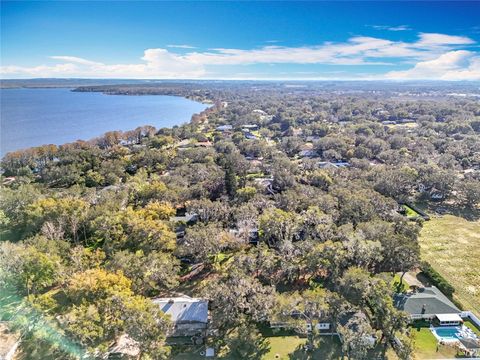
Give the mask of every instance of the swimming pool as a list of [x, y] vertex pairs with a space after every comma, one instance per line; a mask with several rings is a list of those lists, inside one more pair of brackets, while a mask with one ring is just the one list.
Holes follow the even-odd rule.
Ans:
[[462, 338], [478, 340], [478, 336], [470, 329], [463, 325], [462, 326], [440, 327], [431, 327], [430, 329], [435, 337], [440, 341], [447, 342], [457, 341]]
[[444, 328], [433, 328], [431, 329], [433, 334], [440, 340], [447, 341], [452, 341], [460, 339], [458, 338], [460, 337], [456, 335], [461, 331], [461, 327], [446, 327]]

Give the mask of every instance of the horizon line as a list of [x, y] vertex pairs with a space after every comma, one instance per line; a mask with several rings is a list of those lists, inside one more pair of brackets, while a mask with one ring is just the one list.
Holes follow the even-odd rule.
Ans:
[[206, 81], [262, 81], [266, 82], [285, 81], [292, 81], [310, 82], [317, 81], [326, 82], [330, 81], [339, 82], [347, 81], [366, 82], [388, 82], [395, 83], [418, 82], [461, 83], [465, 82], [467, 83], [480, 82], [478, 79], [463, 79], [457, 80], [447, 79], [397, 79], [365, 78], [282, 78], [182, 78], [178, 79], [168, 78], [160, 78], [156, 79], [144, 78], [100, 78], [78, 77], [49, 77], [47, 78], [0, 78], [0, 81], [21, 81], [44, 80], [82, 80], [105, 81], [143, 81], [147, 82], [168, 81], [174, 82], [189, 81], [195, 82]]

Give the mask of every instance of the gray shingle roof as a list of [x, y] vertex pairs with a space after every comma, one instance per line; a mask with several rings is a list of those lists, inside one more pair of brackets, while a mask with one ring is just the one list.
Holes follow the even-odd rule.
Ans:
[[461, 311], [438, 289], [432, 286], [421, 289], [414, 293], [410, 294], [397, 294], [394, 298], [394, 303], [397, 308], [406, 312], [412, 315], [426, 315], [460, 313]]
[[208, 300], [185, 297], [175, 297], [171, 298], [162, 298], [152, 299], [153, 303], [157, 304], [165, 314], [170, 315], [171, 321], [176, 324], [187, 323], [193, 323], [197, 322], [204, 323], [208, 323]]

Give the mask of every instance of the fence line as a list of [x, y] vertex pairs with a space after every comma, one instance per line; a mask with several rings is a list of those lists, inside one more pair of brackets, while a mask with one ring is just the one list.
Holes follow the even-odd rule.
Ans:
[[464, 318], [468, 317], [476, 326], [480, 328], [480, 319], [474, 314], [470, 311], [464, 311], [459, 315], [463, 318]]

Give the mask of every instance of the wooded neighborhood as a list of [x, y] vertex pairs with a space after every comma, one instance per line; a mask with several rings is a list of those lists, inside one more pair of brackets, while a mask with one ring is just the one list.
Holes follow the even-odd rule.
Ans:
[[[407, 84], [366, 84], [299, 83], [297, 88], [280, 82], [169, 82], [155, 84], [87, 86], [74, 91], [132, 95], [150, 94], [182, 96], [210, 104], [204, 112], [194, 115], [190, 123], [160, 130], [148, 125], [129, 131], [111, 131], [100, 137], [57, 146], [48, 145], [7, 153], [2, 160], [0, 211], [1, 241], [0, 245], [1, 319], [6, 325], [5, 333], [17, 338], [15, 351], [26, 359], [128, 358], [145, 359], [214, 357], [232, 359], [281, 358], [283, 349], [276, 341], [284, 336], [298, 342], [298, 358], [412, 359], [419, 350], [427, 330], [436, 347], [449, 347], [444, 325], [457, 325], [464, 332], [451, 334], [456, 339], [449, 349], [462, 356], [479, 355], [479, 310], [464, 306], [450, 283], [422, 257], [419, 239], [423, 224], [448, 213], [470, 221], [478, 221], [480, 194], [480, 105], [477, 98], [452, 96], [448, 85], [440, 90], [426, 86], [420, 90]], [[473, 294], [480, 294], [478, 272], [470, 277]], [[479, 265], [474, 253], [470, 262]], [[467, 85], [458, 91], [473, 91]]]

